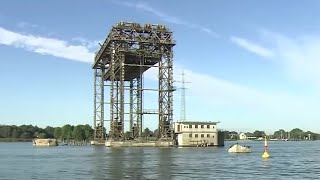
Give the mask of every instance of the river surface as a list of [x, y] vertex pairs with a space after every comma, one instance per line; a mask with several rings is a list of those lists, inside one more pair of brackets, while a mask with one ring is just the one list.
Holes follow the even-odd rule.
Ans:
[[253, 152], [246, 154], [230, 154], [226, 151], [234, 142], [226, 142], [225, 147], [195, 148], [109, 148], [101, 146], [88, 146], [82, 147], [62, 146], [46, 148], [34, 148], [31, 143], [0, 143], [0, 179], [19, 179], [23, 180], [32, 179], [113, 179], [181, 179], [185, 180], [190, 179], [294, 179], [320, 179], [320, 141], [290, 142], [270, 142], [268, 147], [271, 159], [263, 160], [261, 157], [263, 150], [263, 142], [245, 141], [237, 141], [241, 144], [251, 146]]

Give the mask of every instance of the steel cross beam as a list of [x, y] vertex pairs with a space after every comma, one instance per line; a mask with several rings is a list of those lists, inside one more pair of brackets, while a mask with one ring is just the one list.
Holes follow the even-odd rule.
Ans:
[[[163, 25], [149, 24], [142, 25], [132, 22], [120, 22], [113, 26], [108, 36], [95, 56], [93, 67], [95, 71], [94, 92], [94, 117], [95, 139], [105, 139], [104, 120], [104, 104], [109, 105], [109, 117], [110, 124], [108, 138], [115, 140], [123, 140], [124, 136], [125, 118], [129, 118], [131, 138], [142, 137], [142, 125], [144, 115], [151, 114], [143, 110], [144, 92], [149, 90], [158, 91], [158, 113], [150, 113], [159, 115], [159, 138], [171, 138], [171, 132], [170, 126], [173, 120], [173, 56], [172, 48], [175, 44], [172, 36], [172, 32]], [[157, 89], [150, 88], [146, 90], [143, 86], [144, 78], [144, 73], [150, 68], [158, 68], [159, 85]], [[109, 89], [109, 95], [108, 102], [105, 102], [105, 88]], [[125, 102], [126, 96], [126, 91], [128, 91], [129, 97], [129, 103]], [[127, 112], [125, 104], [129, 104], [129, 108]]]

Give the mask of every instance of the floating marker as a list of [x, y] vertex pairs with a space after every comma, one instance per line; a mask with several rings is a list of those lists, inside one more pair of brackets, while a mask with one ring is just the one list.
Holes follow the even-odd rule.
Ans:
[[270, 157], [269, 153], [268, 155], [267, 141], [266, 136], [265, 137], [264, 150], [264, 152], [262, 156], [262, 158], [265, 158], [266, 159]]

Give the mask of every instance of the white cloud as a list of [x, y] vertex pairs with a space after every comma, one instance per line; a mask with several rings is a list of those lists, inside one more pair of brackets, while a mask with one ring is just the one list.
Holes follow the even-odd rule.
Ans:
[[[241, 106], [252, 107], [261, 106], [271, 108], [275, 108], [284, 104], [290, 104], [294, 106], [294, 102], [298, 102], [302, 103], [304, 101], [300, 97], [293, 95], [289, 95], [288, 92], [278, 93], [271, 93], [260, 90], [250, 87], [245, 86], [219, 78], [214, 76], [193, 71], [192, 70], [183, 68], [183, 66], [174, 63], [174, 81], [178, 82], [173, 85], [180, 87], [181, 85], [181, 74], [183, 70], [185, 75], [185, 80], [189, 82], [187, 86], [190, 95], [201, 99], [208, 105], [219, 105], [229, 107], [231, 106], [236, 107]], [[144, 77], [150, 80], [157, 81], [158, 71], [156, 68], [151, 68], [145, 73]], [[214, 101], [207, 101], [209, 96]]]
[[196, 24], [186, 21], [177, 17], [171, 16], [159, 10], [158, 10], [143, 2], [131, 3], [132, 2], [120, 1], [112, 1], [113, 3], [137, 9], [145, 12], [150, 13], [158, 17], [164, 21], [174, 24], [187, 26], [187, 27], [195, 29], [197, 29], [208, 34], [213, 37], [219, 37], [219, 35], [217, 33], [210, 29], [206, 27]]
[[[317, 108], [319, 105], [318, 99], [320, 98], [320, 70], [320, 34], [306, 34], [290, 36], [279, 33], [263, 30], [261, 33], [259, 38], [264, 40], [256, 44], [257, 43], [252, 43], [244, 38], [239, 38], [240, 40], [244, 40], [240, 46], [253, 53], [269, 59], [274, 63], [283, 69], [287, 76], [291, 80], [299, 80], [298, 83], [302, 86], [297, 89], [293, 89], [289, 92], [277, 93], [260, 92], [258, 97], [260, 97], [262, 104], [257, 105], [257, 109], [264, 110], [260, 107], [264, 107], [266, 112], [274, 111], [272, 114], [267, 113], [267, 117], [273, 117], [281, 122], [285, 122], [293, 126], [315, 130], [312, 126], [316, 120], [320, 118]], [[301, 95], [298, 95], [288, 95], [295, 92]], [[272, 51], [265, 48], [260, 48], [264, 46], [269, 47]], [[243, 95], [244, 99], [245, 99], [251, 96]], [[251, 48], [252, 45], [259, 48]]]
[[[291, 99], [295, 99], [298, 97], [291, 96], [285, 93], [271, 93], [260, 90], [250, 87], [245, 86], [220, 78], [206, 74], [196, 72], [189, 70], [184, 70], [186, 75], [186, 79], [192, 83], [188, 84], [190, 91], [191, 95], [201, 98], [204, 102], [205, 100], [207, 105], [216, 105], [228, 107], [244, 107], [244, 106], [252, 108], [258, 106], [264, 106], [262, 107], [270, 106], [267, 108], [273, 108], [277, 104], [281, 104], [289, 102]], [[209, 96], [212, 101], [207, 101]]]
[[270, 50], [261, 46], [246, 39], [238, 37], [232, 36], [231, 38], [230, 36], [230, 40], [237, 45], [241, 47], [250, 52], [257, 54], [257, 55], [269, 58], [274, 56], [274, 53]]
[[84, 38], [82, 37], [76, 37], [71, 39], [73, 40], [71, 41], [78, 42], [82, 45], [86, 47], [90, 50], [95, 50], [100, 49], [100, 47], [99, 43], [103, 41], [99, 40], [96, 40], [92, 41]]
[[[266, 30], [261, 30], [261, 37], [264, 41], [257, 43], [253, 43], [248, 40], [244, 38], [236, 37], [231, 37], [231, 41], [235, 43], [245, 49], [253, 53], [269, 59], [273, 60], [273, 62], [281, 66], [287, 73], [289, 77], [295, 80], [298, 80], [310, 82], [316, 86], [320, 87], [320, 50], [320, 34], [298, 35], [294, 37], [290, 37], [279, 33], [273, 32]], [[270, 47], [270, 49], [264, 48], [263, 45]]]
[[320, 50], [320, 35], [304, 35], [293, 37], [289, 37], [278, 33], [267, 31], [263, 31], [262, 36], [269, 40], [267, 41], [274, 47], [277, 58], [275, 58], [275, 63], [282, 65], [284, 69], [288, 72], [290, 76], [294, 78], [299, 80], [308, 81], [313, 83], [317, 86], [320, 86]]
[[67, 59], [89, 63], [93, 62], [94, 55], [86, 46], [80, 45], [72, 45], [65, 41], [57, 39], [43, 37], [19, 33], [7, 30], [7, 29], [0, 27], [0, 44], [9, 46], [13, 46], [18, 48], [22, 48], [33, 52], [46, 55], [50, 55]]

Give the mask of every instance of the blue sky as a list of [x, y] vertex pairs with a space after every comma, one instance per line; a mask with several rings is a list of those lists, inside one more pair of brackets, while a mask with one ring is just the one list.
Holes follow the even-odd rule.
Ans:
[[[0, 8], [0, 117], [0, 124], [26, 124], [60, 126], [66, 124], [93, 124], [93, 72], [91, 68], [94, 52], [98, 50], [98, 43], [104, 40], [112, 26], [119, 21], [132, 21], [141, 23], [164, 24], [174, 31], [174, 38], [178, 44], [174, 47], [175, 80], [180, 80], [182, 69], [186, 74], [186, 80], [192, 82], [187, 85], [187, 120], [221, 121], [220, 128], [241, 131], [263, 130], [270, 132], [281, 128], [288, 130], [297, 127], [318, 132], [320, 114], [318, 110], [320, 95], [320, 50], [320, 22], [314, 19], [320, 15], [320, 1], [309, 1], [305, 2], [284, 0], [256, 1], [202, 1], [198, 3], [191, 1], [165, 1], [145, 0], [133, 1], [99, 0], [90, 2], [82, 0], [76, 1], [42, 1], [36, 0], [25, 2], [11, 0], [2, 2]], [[180, 119], [180, 92], [176, 91], [174, 99], [174, 120]], [[146, 76], [146, 86], [154, 85], [155, 72], [149, 71]], [[152, 102], [156, 96], [147, 95], [150, 99], [144, 103], [146, 108], [153, 107]], [[157, 121], [145, 120], [144, 125], [154, 129]]]

